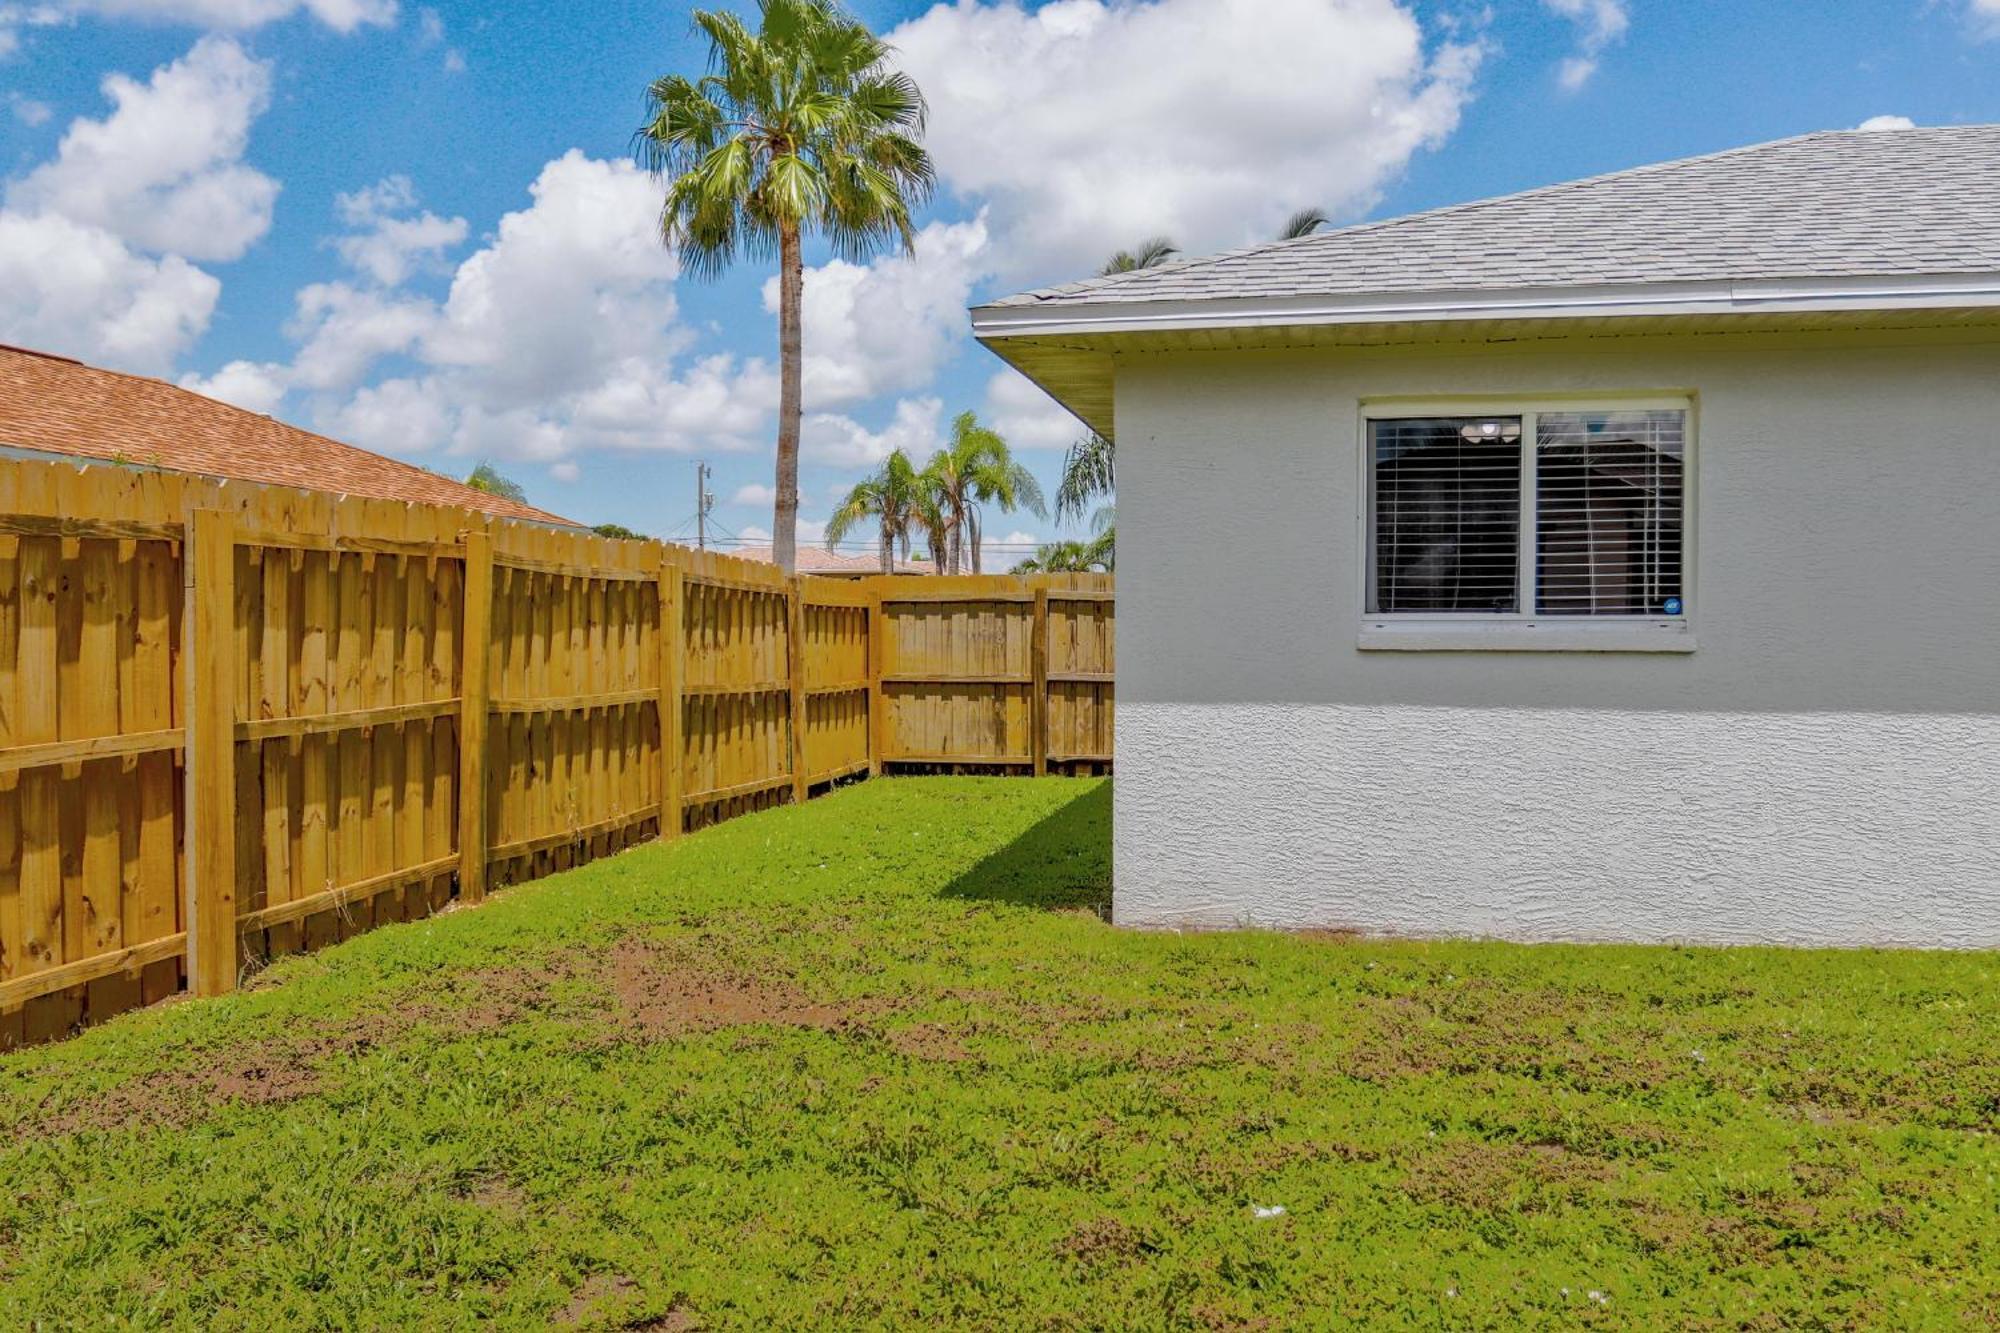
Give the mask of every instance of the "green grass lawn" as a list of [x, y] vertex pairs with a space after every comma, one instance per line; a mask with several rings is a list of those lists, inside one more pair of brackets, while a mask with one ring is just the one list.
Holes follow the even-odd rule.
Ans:
[[2000, 960], [1993, 955], [1564, 947], [1118, 932], [1097, 919], [1108, 892], [1109, 784], [1067, 780], [916, 779], [876, 782], [629, 854], [273, 968], [241, 995], [138, 1012], [66, 1044], [0, 1059], [0, 1328], [210, 1328], [908, 1326], [1167, 1328], [1193, 1326], [1991, 1328], [2000, 1317]]

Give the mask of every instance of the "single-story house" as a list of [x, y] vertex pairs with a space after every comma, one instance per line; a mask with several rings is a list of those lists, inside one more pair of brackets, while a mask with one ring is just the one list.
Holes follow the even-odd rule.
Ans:
[[[1262, 925], [1516, 939], [1992, 947], [2000, 944], [2000, 125], [1805, 135], [1012, 297], [973, 310], [976, 336], [1117, 444], [1121, 552], [1114, 917], [1142, 927]], [[1192, 544], [1188, 531], [1240, 533], [1252, 515], [1258, 539]]]
[[94, 367], [64, 356], [0, 345], [0, 457], [55, 458], [77, 463], [110, 462], [257, 483], [385, 499], [468, 508], [506, 517], [574, 528], [570, 520], [528, 504], [472, 488], [452, 478], [310, 432], [155, 379]]

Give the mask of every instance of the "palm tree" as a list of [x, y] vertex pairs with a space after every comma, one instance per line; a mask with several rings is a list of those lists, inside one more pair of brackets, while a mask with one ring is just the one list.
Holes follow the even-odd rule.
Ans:
[[894, 573], [895, 548], [900, 544], [905, 561], [909, 559], [911, 527], [921, 524], [922, 495], [917, 471], [903, 449], [893, 451], [873, 476], [855, 485], [835, 510], [828, 523], [825, 540], [829, 552], [857, 525], [872, 517], [878, 521], [880, 540], [879, 550], [882, 573]]
[[1114, 487], [1114, 446], [1111, 440], [1094, 431], [1071, 446], [1066, 454], [1056, 496], [1055, 513], [1058, 523], [1081, 518], [1092, 499], [1112, 494]]
[[1070, 572], [1090, 572], [1109, 569], [1101, 543], [1064, 540], [1041, 545], [1034, 556], [1017, 563], [1011, 571], [1016, 574]]
[[969, 557], [971, 573], [981, 573], [982, 505], [991, 504], [1005, 514], [1024, 507], [1039, 517], [1046, 517], [1047, 508], [1038, 482], [1025, 466], [1015, 461], [1006, 442], [998, 433], [980, 424], [969, 409], [954, 419], [950, 441], [932, 457], [922, 476], [943, 525], [945, 573], [959, 573]]
[[889, 47], [830, 0], [760, 0], [761, 18], [754, 31], [734, 12], [695, 11], [692, 23], [709, 40], [709, 73], [698, 78], [664, 75], [648, 87], [648, 121], [634, 136], [638, 156], [667, 183], [660, 223], [662, 237], [692, 275], [708, 279], [723, 273], [741, 249], [756, 258], [778, 257], [781, 378], [772, 557], [789, 574], [795, 567], [801, 392], [802, 234], [810, 229], [825, 236], [838, 256], [859, 262], [888, 244], [913, 252], [912, 210], [929, 197], [935, 176], [920, 140], [927, 110], [911, 78], [888, 67]]
[[1180, 252], [1174, 243], [1163, 234], [1144, 240], [1131, 251], [1120, 250], [1109, 259], [1101, 271], [1101, 277], [1153, 268], [1169, 260]]
[[1325, 211], [1317, 207], [1309, 207], [1293, 213], [1279, 235], [1278, 240], [1294, 240], [1313, 235], [1328, 224], [1329, 219]]

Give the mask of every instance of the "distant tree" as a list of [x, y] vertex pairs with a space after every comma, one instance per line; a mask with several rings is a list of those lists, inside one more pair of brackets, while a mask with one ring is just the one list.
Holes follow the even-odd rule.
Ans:
[[499, 472], [490, 462], [481, 462], [465, 479], [464, 484], [477, 491], [518, 502], [526, 502], [526, 491], [520, 484]]
[[591, 530], [594, 534], [605, 537], [627, 540], [647, 540], [645, 535], [622, 525], [614, 523], [602, 523], [594, 526]]
[[1012, 572], [1018, 574], [1068, 572], [1094, 572], [1111, 570], [1102, 539], [1090, 542], [1064, 540], [1041, 545], [1034, 556], [1015, 565]]
[[1113, 493], [1115, 448], [1108, 438], [1093, 432], [1072, 445], [1066, 454], [1056, 495], [1055, 516], [1059, 522], [1081, 519], [1092, 501]]
[[795, 570], [802, 370], [803, 233], [816, 230], [844, 259], [861, 260], [889, 244], [912, 254], [915, 233], [910, 214], [930, 195], [935, 173], [921, 143], [926, 104], [911, 78], [888, 67], [889, 47], [831, 0], [760, 0], [757, 28], [730, 11], [694, 11], [693, 24], [707, 39], [709, 73], [696, 78], [675, 74], [658, 78], [648, 88], [649, 119], [634, 137], [640, 159], [667, 182], [660, 223], [662, 237], [693, 276], [714, 278], [729, 267], [740, 248], [759, 259], [777, 255], [779, 272], [780, 390], [772, 558], [787, 574]]
[[824, 539], [829, 552], [857, 526], [870, 518], [876, 519], [879, 535], [879, 556], [882, 573], [894, 573], [894, 555], [899, 544], [906, 562], [910, 555], [911, 528], [921, 523], [919, 511], [924, 499], [918, 471], [902, 449], [893, 451], [874, 475], [855, 485], [831, 514]]
[[1048, 511], [1038, 482], [1027, 468], [1015, 461], [1003, 436], [979, 423], [974, 412], [967, 410], [954, 419], [950, 441], [932, 457], [920, 477], [942, 524], [947, 573], [959, 573], [969, 561], [970, 572], [981, 573], [982, 506], [990, 504], [1005, 514], [1022, 507], [1042, 518]]
[[1110, 276], [1152, 268], [1167, 261], [1180, 252], [1177, 247], [1167, 236], [1161, 235], [1145, 239], [1130, 251], [1120, 250], [1109, 259], [1101, 271], [1101, 276]]
[[1296, 240], [1313, 234], [1328, 225], [1329, 219], [1325, 211], [1317, 207], [1309, 207], [1298, 211], [1291, 216], [1278, 236], [1279, 240]]

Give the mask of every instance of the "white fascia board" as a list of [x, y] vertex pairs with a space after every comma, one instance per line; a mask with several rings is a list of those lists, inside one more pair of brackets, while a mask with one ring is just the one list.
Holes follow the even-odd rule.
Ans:
[[1801, 279], [1770, 279], [1585, 287], [1472, 290], [1365, 295], [1214, 299], [1119, 303], [1063, 302], [978, 307], [971, 312], [974, 336], [985, 338], [1314, 325], [1363, 324], [1420, 320], [1523, 319], [1861, 311], [2000, 306], [2000, 273], [1947, 275]]

